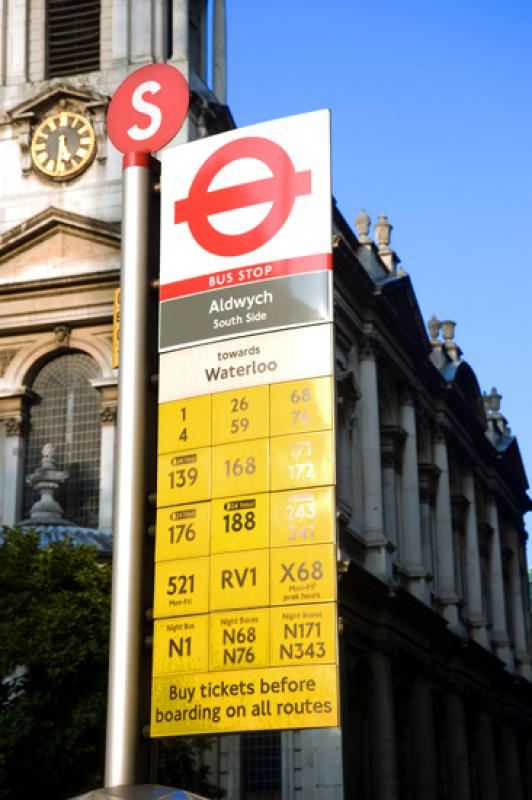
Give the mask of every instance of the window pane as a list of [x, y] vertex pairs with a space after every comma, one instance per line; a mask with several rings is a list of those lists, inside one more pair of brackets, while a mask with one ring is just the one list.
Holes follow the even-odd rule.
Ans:
[[281, 733], [275, 732], [271, 733], [250, 733], [241, 736], [242, 788], [241, 796], [242, 800], [281, 800]]
[[[90, 356], [78, 352], [61, 356], [46, 364], [36, 376], [32, 388], [42, 399], [31, 408], [30, 428], [25, 472], [26, 476], [34, 472], [41, 462], [43, 445], [50, 442], [55, 448], [55, 457], [58, 467], [69, 471], [69, 478], [55, 497], [62, 507], [66, 518], [86, 527], [98, 527], [100, 448], [99, 393], [90, 385], [89, 380], [98, 376], [98, 366]], [[24, 501], [24, 517], [29, 516], [29, 510], [39, 495], [26, 485]]]

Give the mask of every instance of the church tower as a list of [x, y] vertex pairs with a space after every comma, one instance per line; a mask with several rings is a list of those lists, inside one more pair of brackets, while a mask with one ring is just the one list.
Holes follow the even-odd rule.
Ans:
[[155, 62], [175, 65], [186, 77], [191, 90], [190, 114], [174, 143], [183, 142], [234, 127], [226, 102], [225, 0], [5, 0], [0, 5], [0, 197], [0, 523], [11, 525], [27, 517], [36, 495], [25, 479], [40, 466], [43, 446], [52, 445], [58, 466], [69, 473], [58, 499], [66, 517], [78, 525], [110, 532], [113, 490], [113, 459], [117, 395], [117, 372], [112, 359], [113, 297], [119, 284], [121, 210], [122, 158], [107, 139], [105, 116], [110, 97], [124, 78], [141, 66]]
[[145, 64], [166, 62], [175, 66], [185, 75], [192, 91], [191, 112], [178, 141], [186, 141], [232, 126], [226, 107], [224, 0], [130, 0], [39, 0], [6, 0], [1, 9], [0, 105], [1, 123], [0, 156], [2, 160], [0, 234], [51, 206], [113, 222], [120, 218], [121, 157], [108, 143], [105, 127], [105, 114], [108, 100], [120, 82], [131, 72]]

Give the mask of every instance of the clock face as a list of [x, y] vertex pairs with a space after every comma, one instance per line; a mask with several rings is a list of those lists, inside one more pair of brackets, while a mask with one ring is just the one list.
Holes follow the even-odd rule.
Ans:
[[33, 165], [40, 172], [48, 177], [56, 179], [68, 179], [76, 176], [86, 168], [92, 160], [95, 150], [95, 138], [93, 129], [89, 121], [78, 113], [67, 111], [61, 111], [46, 118], [36, 129], [32, 138], [31, 151]]

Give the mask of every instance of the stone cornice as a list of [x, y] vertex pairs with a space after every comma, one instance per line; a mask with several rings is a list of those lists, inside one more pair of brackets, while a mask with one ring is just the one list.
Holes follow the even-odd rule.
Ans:
[[106, 243], [119, 249], [121, 240], [120, 224], [108, 222], [52, 207], [50, 207], [12, 228], [0, 236], [0, 262], [13, 255], [16, 251], [23, 251], [29, 246], [34, 246], [38, 240], [47, 238], [57, 231], [66, 231], [75, 235]]

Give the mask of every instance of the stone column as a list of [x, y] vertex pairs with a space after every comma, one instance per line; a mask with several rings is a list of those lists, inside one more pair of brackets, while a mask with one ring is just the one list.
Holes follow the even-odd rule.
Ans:
[[427, 584], [425, 579], [426, 571], [423, 565], [423, 556], [420, 509], [420, 498], [418, 472], [416, 416], [413, 398], [409, 389], [405, 386], [401, 398], [401, 422], [406, 435], [403, 451], [401, 491], [401, 503], [402, 517], [401, 562], [402, 570], [406, 573], [410, 591], [423, 601], [428, 601]]
[[399, 474], [401, 464], [404, 435], [403, 430], [395, 426], [382, 426], [381, 431], [381, 456], [382, 472], [384, 528], [386, 537], [393, 546], [395, 553], [395, 558], [399, 558], [400, 529], [399, 522], [398, 490]]
[[465, 717], [462, 698], [456, 691], [450, 690], [447, 695], [446, 737], [448, 758], [449, 774], [450, 797], [457, 800], [470, 800], [470, 789], [468, 755], [465, 721]]
[[496, 756], [494, 746], [492, 717], [486, 710], [480, 710], [477, 715], [475, 735], [476, 741], [478, 785], [479, 797], [483, 800], [498, 800], [498, 792], [496, 762]]
[[[188, 58], [189, 26], [189, 0], [172, 0], [172, 19], [173, 23], [172, 40], [173, 48], [172, 61], [177, 62], [186, 62]], [[184, 74], [188, 79], [188, 70], [184, 70]]]
[[513, 659], [508, 632], [503, 574], [501, 554], [501, 542], [499, 520], [496, 501], [494, 495], [489, 495], [487, 499], [487, 521], [491, 529], [489, 556], [489, 583], [490, 601], [492, 613], [492, 641], [495, 647], [496, 654], [506, 665], [508, 669], [513, 670]]
[[151, 63], [153, 56], [153, 47], [154, 43], [153, 28], [153, 0], [149, 0], [149, 4], [144, 0], [129, 0], [129, 6], [130, 10], [129, 17], [129, 51], [131, 63], [140, 65]]
[[351, 485], [350, 489], [351, 497], [351, 525], [355, 531], [362, 533], [364, 528], [364, 510], [363, 487], [362, 477], [363, 473], [360, 442], [360, 412], [358, 406], [358, 395], [352, 399], [348, 413], [350, 429], [351, 455]]
[[501, 727], [502, 749], [503, 778], [504, 782], [504, 797], [513, 800], [523, 800], [523, 784], [518, 755], [515, 733], [513, 728], [509, 723], [505, 722]]
[[3, 513], [2, 524], [13, 526], [21, 519], [22, 513], [23, 483], [23, 475], [25, 455], [25, 421], [23, 417], [18, 416], [3, 419], [5, 430], [5, 452], [3, 472]]
[[527, 679], [531, 680], [530, 656], [528, 652], [528, 641], [527, 630], [529, 626], [528, 602], [526, 605], [527, 611], [526, 613], [523, 595], [523, 584], [521, 570], [521, 551], [523, 546], [520, 533], [516, 528], [511, 528], [510, 533], [510, 538], [513, 554], [510, 566], [510, 590], [512, 598], [513, 627], [514, 631], [515, 658], [518, 674]]
[[227, 100], [226, 89], [226, 23], [225, 0], [214, 0], [213, 27], [213, 91], [215, 96], [222, 104], [226, 104]]
[[361, 419], [360, 435], [363, 475], [364, 521], [364, 536], [366, 544], [365, 565], [367, 569], [385, 580], [391, 580], [391, 557], [384, 531], [381, 469], [378, 387], [376, 340], [366, 335], [361, 342], [360, 355], [360, 371], [361, 397], [358, 405]]
[[457, 632], [462, 632], [462, 627], [458, 615], [458, 604], [459, 600], [456, 590], [456, 581], [454, 560], [451, 500], [450, 493], [447, 445], [444, 431], [441, 427], [436, 430], [434, 441], [434, 459], [435, 465], [439, 471], [439, 477], [436, 494], [435, 519], [436, 592], [438, 601], [443, 606], [443, 613], [452, 628]]
[[437, 800], [438, 796], [437, 785], [437, 775], [435, 735], [432, 704], [431, 687], [424, 674], [419, 674], [414, 678], [412, 697], [412, 711], [414, 742], [413, 741], [416, 773], [416, 796], [425, 800]]
[[27, 413], [27, 402], [35, 396], [30, 390], [23, 388], [11, 395], [0, 398], [0, 424], [3, 424], [5, 432], [4, 461], [0, 468], [0, 479], [3, 483], [3, 511], [0, 524], [12, 526], [21, 520], [22, 512], [23, 486], [26, 445]]
[[10, 2], [7, 6], [7, 19], [5, 45], [6, 50], [4, 62], [5, 66], [6, 84], [13, 85], [27, 82], [29, 77], [28, 72], [29, 63], [28, 48], [29, 2], [18, 0], [18, 2]]
[[101, 428], [100, 449], [99, 517], [98, 528], [105, 531], [111, 531], [113, 522], [114, 472], [116, 428], [118, 393], [117, 379], [113, 378], [104, 379], [99, 378], [91, 381], [91, 385], [99, 390], [101, 398], [100, 415]]
[[111, 2], [111, 15], [110, 19], [101, 19], [107, 23], [110, 37], [110, 63], [113, 65], [127, 63], [129, 55], [128, 49], [129, 13], [129, 3], [123, 2]]
[[439, 470], [435, 465], [428, 463], [421, 463], [419, 466], [419, 478], [420, 508], [423, 550], [423, 562], [429, 577], [434, 578], [435, 570], [434, 541], [434, 511], [439, 474]]
[[375, 686], [375, 694], [374, 699], [375, 709], [372, 732], [372, 763], [374, 767], [374, 780], [375, 800], [396, 800], [398, 796], [393, 692], [391, 665], [389, 655], [383, 651], [377, 650], [371, 654], [371, 661], [374, 674]]
[[117, 408], [110, 406], [105, 406], [100, 410], [101, 432], [100, 488], [99, 499], [99, 519], [98, 526], [100, 530], [111, 531], [113, 523], [113, 501], [114, 479], [114, 460]]
[[466, 469], [463, 479], [463, 490], [467, 505], [465, 515], [466, 592], [467, 616], [471, 637], [486, 648], [489, 644], [488, 640], [485, 616], [482, 601], [482, 586], [478, 528], [477, 521], [475, 487], [474, 478], [471, 469]]

